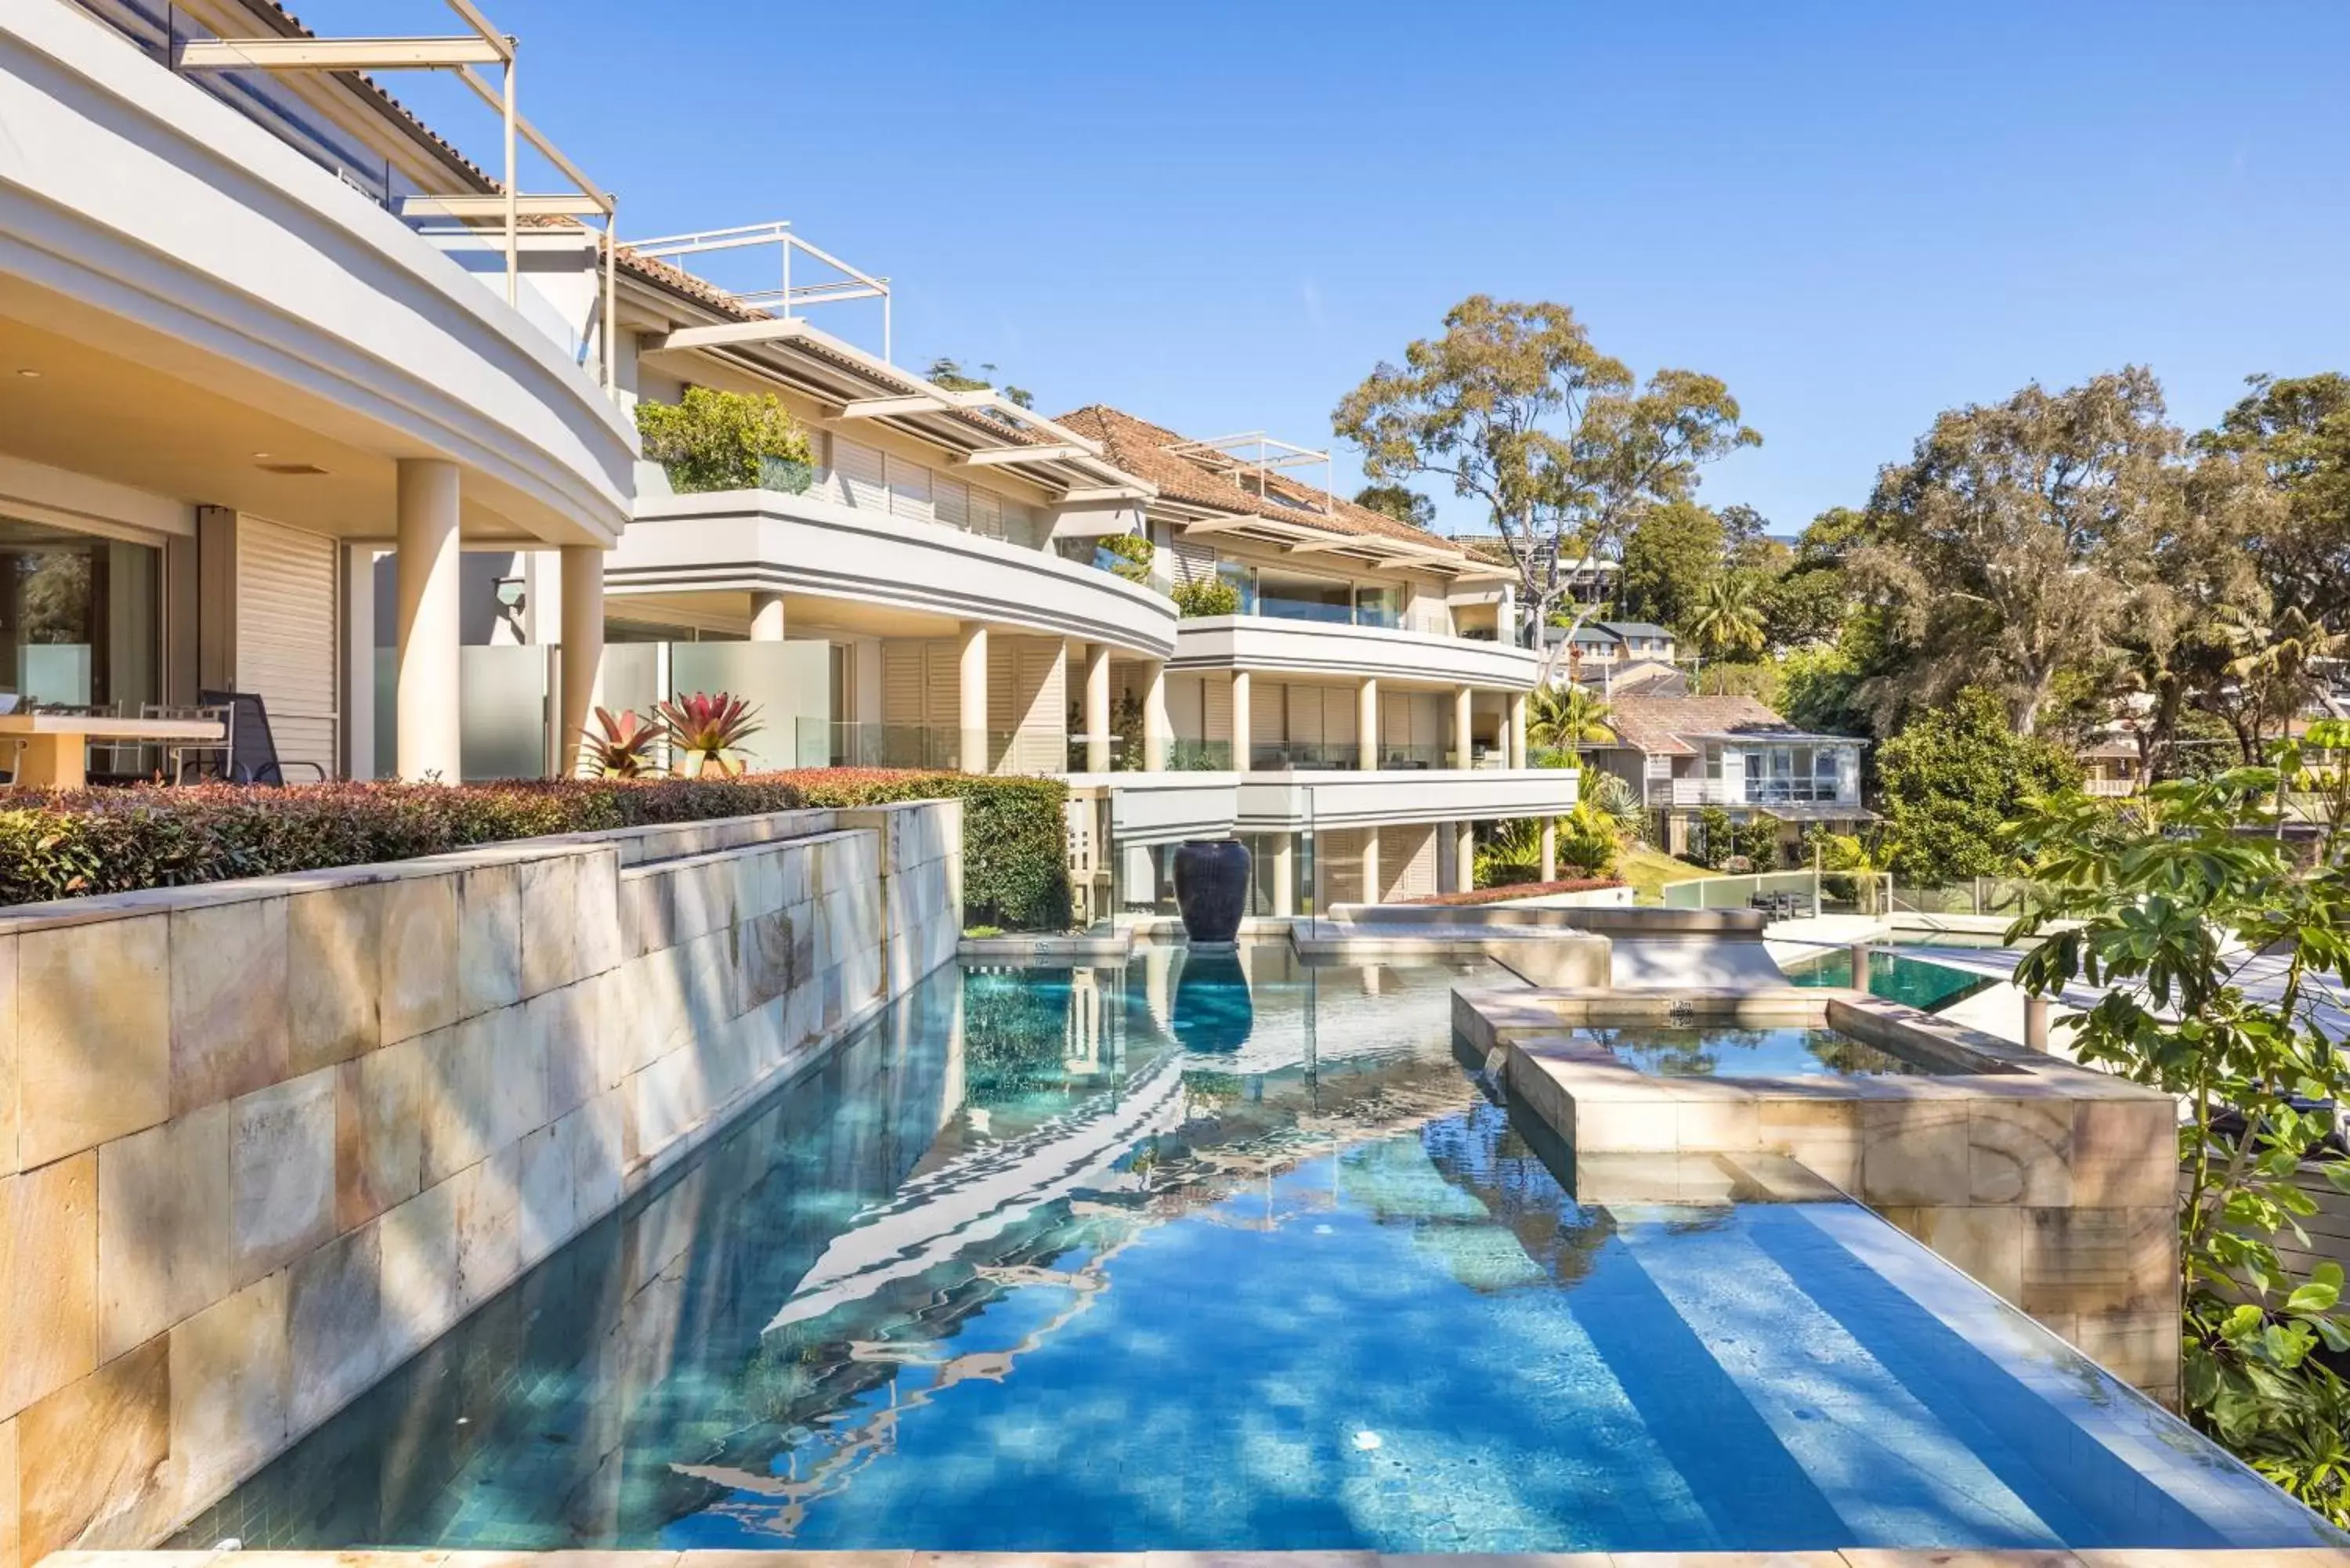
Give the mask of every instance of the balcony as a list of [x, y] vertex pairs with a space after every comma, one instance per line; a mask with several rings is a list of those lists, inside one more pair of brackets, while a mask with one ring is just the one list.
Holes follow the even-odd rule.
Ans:
[[1384, 769], [1370, 771], [1252, 773], [1241, 776], [1238, 792], [1239, 831], [1286, 831], [1359, 826], [1493, 820], [1563, 815], [1576, 803], [1578, 775], [1570, 769], [1485, 769], [1437, 772]]
[[[245, 116], [146, 56], [85, 13], [65, 5], [16, 5], [0, 27], [0, 348], [44, 376], [22, 409], [0, 407], [14, 453], [157, 493], [277, 517], [388, 521], [394, 512], [392, 458], [441, 456], [460, 465], [466, 528], [568, 545], [608, 545], [625, 523], [636, 436], [588, 370], [402, 221]], [[78, 432], [107, 431], [102, 463]]]
[[1857, 794], [1840, 792], [1835, 781], [1784, 780], [1649, 779], [1647, 787], [1647, 804], [1656, 807], [1695, 808], [1707, 806], [1739, 807], [1808, 805], [1846, 805], [1858, 807]]
[[938, 618], [934, 636], [964, 620], [1106, 644], [1139, 657], [1164, 659], [1176, 646], [1176, 615], [1171, 600], [1149, 588], [1055, 554], [935, 524], [911, 523], [879, 508], [853, 506], [811, 494], [747, 490], [671, 495], [639, 495], [633, 522], [607, 563], [606, 589], [611, 595], [778, 591]]
[[1360, 624], [1342, 607], [1328, 607], [1329, 619], [1263, 614], [1186, 618], [1179, 625], [1170, 670], [1194, 672], [1239, 670], [1333, 679], [1382, 679], [1422, 686], [1468, 686], [1488, 690], [1529, 691], [1534, 685], [1541, 662], [1538, 654], [1493, 640], [1461, 637], [1433, 626]]

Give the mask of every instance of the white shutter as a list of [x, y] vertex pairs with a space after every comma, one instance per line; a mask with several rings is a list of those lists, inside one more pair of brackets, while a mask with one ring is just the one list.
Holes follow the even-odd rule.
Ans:
[[808, 493], [814, 498], [839, 504], [848, 504], [848, 497], [845, 482], [834, 464], [833, 452], [835, 438], [824, 431], [810, 431], [808, 435], [812, 461], [816, 470]]
[[1024, 639], [1017, 652], [1016, 675], [1023, 705], [1009, 765], [1015, 771], [1031, 774], [1061, 773], [1067, 765], [1066, 658], [1062, 642], [1056, 639]]
[[1291, 742], [1308, 745], [1321, 743], [1326, 734], [1325, 714], [1320, 688], [1290, 684], [1285, 689], [1288, 697], [1286, 736]]
[[1003, 535], [1003, 503], [1000, 496], [994, 493], [977, 486], [972, 486], [970, 499], [970, 527], [972, 532], [989, 537], [1001, 539]]
[[927, 672], [926, 642], [917, 639], [892, 639], [882, 643], [882, 722], [889, 726], [919, 726], [925, 722]]
[[1388, 752], [1408, 749], [1411, 743], [1411, 701], [1409, 693], [1394, 691], [1382, 691], [1379, 694], [1378, 739], [1382, 760]]
[[1334, 829], [1318, 832], [1315, 843], [1317, 877], [1324, 906], [1363, 901], [1363, 855], [1367, 835], [1363, 829]]
[[937, 520], [932, 497], [931, 472], [928, 467], [893, 454], [885, 458], [885, 475], [891, 514], [909, 521], [928, 524]]
[[1312, 694], [1321, 700], [1324, 715], [1324, 738], [1329, 744], [1351, 746], [1357, 742], [1357, 693], [1352, 690], [1331, 687], [1312, 689]]
[[879, 450], [835, 436], [831, 441], [834, 466], [844, 490], [844, 501], [850, 505], [864, 509], [887, 510], [888, 495], [884, 479], [883, 455]]
[[934, 479], [933, 489], [936, 521], [944, 525], [962, 530], [971, 528], [971, 488], [967, 483], [941, 475]]
[[1217, 555], [1213, 546], [1178, 538], [1169, 545], [1173, 581], [1178, 584], [1211, 579], [1216, 576]]
[[1276, 746], [1284, 743], [1289, 734], [1285, 720], [1284, 686], [1260, 674], [1253, 679], [1251, 686], [1251, 738], [1253, 746]]
[[316, 763], [331, 777], [338, 773], [337, 675], [338, 665], [336, 541], [247, 515], [239, 516], [235, 555], [236, 647], [234, 680], [238, 691], [260, 695], [266, 708], [273, 739], [281, 762]]
[[1228, 742], [1232, 735], [1232, 701], [1230, 678], [1223, 676], [1203, 677], [1203, 719], [1202, 738], [1209, 742]]
[[[1382, 829], [1381, 879], [1387, 883], [1385, 902], [1425, 896], [1438, 892], [1437, 829], [1431, 826], [1390, 826]], [[1400, 864], [1389, 864], [1390, 856], [1399, 858]]]

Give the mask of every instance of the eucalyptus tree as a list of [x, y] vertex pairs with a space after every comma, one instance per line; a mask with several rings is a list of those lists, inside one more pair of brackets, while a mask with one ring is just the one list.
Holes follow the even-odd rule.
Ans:
[[[1568, 602], [1578, 561], [1612, 553], [1642, 508], [1687, 496], [1701, 465], [1762, 438], [1742, 422], [1739, 404], [1721, 379], [1687, 369], [1659, 369], [1642, 384], [1623, 362], [1600, 351], [1568, 306], [1509, 302], [1476, 294], [1446, 312], [1441, 336], [1410, 342], [1400, 365], [1381, 362], [1333, 411], [1336, 432], [1363, 448], [1365, 474], [1374, 483], [1399, 483], [1422, 474], [1450, 482], [1456, 495], [1483, 503], [1518, 578], [1518, 613], [1529, 643]], [[1544, 681], [1568, 642], [1562, 637], [1545, 652]], [[1568, 620], [1568, 639], [1591, 610], [1578, 605]]]
[[2249, 394], [2228, 410], [2217, 427], [2196, 439], [2204, 452], [2237, 456], [2251, 465], [2279, 502], [2245, 537], [2278, 612], [2297, 608], [2307, 620], [2342, 631], [2350, 620], [2350, 376], [2331, 372], [2302, 378], [2251, 377]]
[[1910, 462], [1884, 469], [1870, 499], [1863, 537], [1845, 557], [1857, 587], [1883, 613], [1899, 659], [1873, 692], [1880, 710], [1937, 702], [1968, 683], [1996, 684], [2017, 732], [2032, 733], [2061, 673], [2116, 661], [2118, 636], [2158, 587], [2154, 545], [2177, 524], [2184, 505], [2183, 434], [2167, 421], [2160, 388], [2151, 371], [2134, 366], [2056, 393], [2033, 383], [2002, 402], [1945, 411], [1917, 442]]

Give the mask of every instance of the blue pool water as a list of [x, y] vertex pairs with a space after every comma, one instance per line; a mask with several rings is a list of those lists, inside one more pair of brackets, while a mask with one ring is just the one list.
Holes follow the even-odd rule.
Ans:
[[1608, 1048], [1626, 1065], [1653, 1076], [1696, 1077], [1939, 1075], [1959, 1069], [1929, 1062], [1913, 1063], [1826, 1027], [1790, 1025], [1752, 1028], [1711, 1025], [1701, 1028], [1637, 1026], [1588, 1029], [1583, 1032]]
[[[1998, 982], [1997, 978], [1899, 954], [1879, 951], [1871, 953], [1866, 990], [1873, 995], [1929, 1012], [1938, 1011]], [[1784, 966], [1792, 983], [1803, 986], [1846, 988], [1854, 984], [1849, 950], [1839, 950], [1812, 962]]]
[[190, 1527], [182, 1542], [267, 1547], [1587, 1550], [2031, 1545], [2269, 1546], [2331, 1539], [2283, 1496], [1866, 1211], [1846, 1203], [1658, 1202], [1638, 1164], [1579, 1168], [1510, 1115], [1452, 1052], [1447, 970], [1304, 968], [1283, 949], [1218, 968], [1155, 955], [1122, 969], [940, 975], [651, 1192], [567, 1247]]

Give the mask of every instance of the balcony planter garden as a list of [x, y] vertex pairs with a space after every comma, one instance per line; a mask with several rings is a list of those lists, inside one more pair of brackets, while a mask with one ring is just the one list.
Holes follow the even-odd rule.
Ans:
[[640, 400], [635, 411], [646, 459], [660, 463], [674, 492], [681, 494], [765, 488], [786, 493], [805, 493], [813, 478], [812, 454], [806, 433], [771, 393], [754, 396], [690, 386], [677, 405]]

